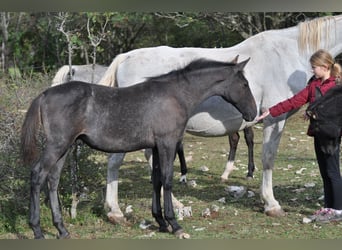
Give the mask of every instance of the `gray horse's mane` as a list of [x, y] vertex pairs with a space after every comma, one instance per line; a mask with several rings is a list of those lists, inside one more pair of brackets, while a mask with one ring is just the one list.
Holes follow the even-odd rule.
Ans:
[[298, 26], [299, 30], [298, 45], [300, 52], [303, 53], [307, 52], [311, 53], [321, 48], [325, 44], [324, 48], [329, 48], [332, 44], [336, 44], [336, 20], [334, 16], [325, 16], [327, 17], [316, 18], [312, 20], [299, 23]]

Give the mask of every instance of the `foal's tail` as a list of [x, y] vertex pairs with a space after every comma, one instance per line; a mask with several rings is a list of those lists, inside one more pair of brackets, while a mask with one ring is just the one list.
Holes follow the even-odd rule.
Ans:
[[38, 96], [32, 103], [28, 110], [22, 127], [21, 134], [21, 148], [24, 164], [30, 164], [36, 160], [38, 152], [37, 141], [38, 132], [40, 127], [41, 121], [41, 114], [40, 110], [41, 96]]
[[116, 76], [117, 71], [118, 67], [122, 61], [123, 61], [127, 58], [126, 53], [121, 53], [123, 54], [119, 54], [115, 57], [110, 65], [106, 71], [104, 75], [97, 84], [112, 87], [118, 87]]

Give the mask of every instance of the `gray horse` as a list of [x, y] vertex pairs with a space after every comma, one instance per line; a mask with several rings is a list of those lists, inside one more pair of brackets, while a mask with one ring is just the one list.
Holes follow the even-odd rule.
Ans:
[[[232, 58], [238, 54], [242, 60], [250, 57], [251, 59], [245, 69], [246, 77], [250, 83], [252, 91], [258, 107], [259, 112], [263, 107], [267, 108], [292, 96], [306, 86], [307, 81], [311, 75], [311, 67], [309, 61], [311, 54], [321, 47], [327, 50], [335, 57], [342, 52], [342, 15], [337, 16], [317, 18], [310, 21], [303, 22], [296, 26], [284, 29], [264, 31], [234, 46], [227, 48], [173, 48], [165, 46], [138, 49], [116, 56], [99, 84], [110, 86], [126, 87], [139, 82], [148, 77], [161, 74], [180, 67], [197, 58], [204, 58], [224, 61], [227, 57]], [[216, 97], [212, 97], [200, 105], [189, 120], [186, 128], [187, 132], [195, 133], [204, 136], [221, 136], [233, 133], [245, 127], [241, 114], [231, 105]], [[274, 216], [281, 216], [285, 214], [280, 205], [274, 196], [272, 178], [275, 158], [286, 120], [293, 112], [275, 118], [269, 117], [263, 120], [264, 127], [263, 132], [263, 151], [262, 155], [263, 171], [261, 189], [261, 196], [264, 202], [264, 210], [267, 215]], [[117, 186], [112, 185], [113, 190], [106, 193], [113, 195], [107, 197], [107, 203], [112, 209], [113, 214], [123, 215], [118, 209], [118, 201], [113, 199], [117, 199]], [[119, 165], [122, 160], [122, 154], [111, 158], [115, 165]], [[113, 182], [117, 176], [112, 175]]]

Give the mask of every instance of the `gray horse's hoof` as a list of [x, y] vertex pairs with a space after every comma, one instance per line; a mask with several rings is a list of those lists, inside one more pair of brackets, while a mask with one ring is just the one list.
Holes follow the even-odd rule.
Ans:
[[283, 217], [287, 215], [287, 213], [282, 209], [270, 209], [272, 210], [265, 211], [265, 213], [267, 216], [274, 217]]
[[228, 182], [228, 178], [222, 178], [221, 176], [220, 181], [221, 179], [221, 183], [225, 183]]
[[108, 213], [107, 216], [108, 220], [113, 224], [126, 225], [128, 223], [126, 218], [123, 216], [118, 216], [111, 213]]

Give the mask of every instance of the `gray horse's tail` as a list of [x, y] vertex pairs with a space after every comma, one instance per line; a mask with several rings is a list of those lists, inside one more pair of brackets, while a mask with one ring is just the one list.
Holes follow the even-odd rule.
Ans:
[[119, 54], [115, 57], [110, 65], [106, 71], [104, 75], [97, 84], [112, 87], [118, 87], [117, 81], [116, 79], [116, 75], [118, 67], [122, 61], [124, 61], [126, 58], [126, 53], [121, 53], [123, 54]]
[[55, 76], [52, 81], [52, 85], [50, 86], [54, 86], [64, 83], [64, 79], [67, 74], [68, 74], [70, 69], [69, 65], [65, 65], [61, 67], [57, 72]]
[[30, 164], [36, 160], [38, 152], [37, 141], [37, 136], [40, 126], [41, 122], [41, 118], [40, 105], [42, 96], [40, 95], [34, 100], [28, 110], [22, 127], [21, 134], [21, 151], [23, 159], [24, 164]]

